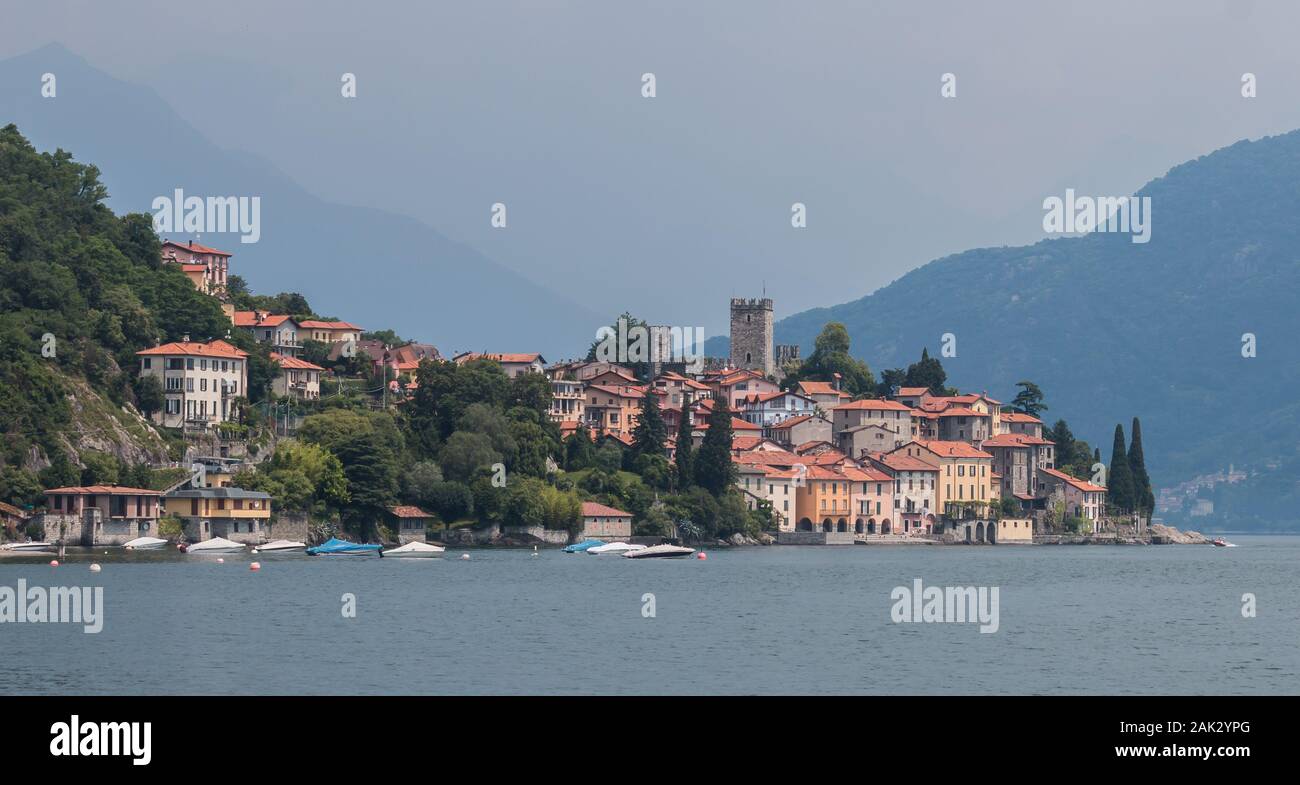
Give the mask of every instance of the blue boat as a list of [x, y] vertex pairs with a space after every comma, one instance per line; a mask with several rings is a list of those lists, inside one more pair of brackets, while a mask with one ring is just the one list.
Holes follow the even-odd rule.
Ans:
[[382, 556], [382, 545], [374, 544], [358, 544], [336, 538], [332, 538], [321, 545], [305, 549], [306, 553], [312, 555], [355, 555], [376, 552]]
[[569, 545], [562, 550], [567, 553], [575, 553], [584, 552], [591, 548], [601, 546], [606, 544], [605, 542], [597, 539], [590, 539], [582, 542]]

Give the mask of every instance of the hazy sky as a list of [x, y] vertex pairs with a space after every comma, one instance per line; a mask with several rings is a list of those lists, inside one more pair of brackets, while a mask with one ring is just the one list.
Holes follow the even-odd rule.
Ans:
[[[725, 330], [726, 298], [768, 290], [779, 315], [856, 298], [933, 258], [980, 245], [1020, 244], [1041, 238], [1042, 199], [1070, 187], [1093, 194], [1125, 194], [1180, 162], [1235, 141], [1300, 128], [1300, 4], [1289, 2], [1006, 2], [858, 3], [658, 2], [277, 2], [230, 0], [218, 3], [1, 1], [0, 58], [57, 40], [114, 76], [150, 86], [217, 144], [262, 155], [325, 199], [404, 212], [545, 285], [660, 322]], [[490, 205], [507, 204], [509, 228], [490, 228]], [[791, 203], [807, 204], [808, 229], [790, 227]], [[1259, 98], [1241, 98], [1241, 76], [1256, 73]], [[343, 72], [357, 75], [358, 98], [339, 95]], [[956, 74], [957, 98], [940, 97], [940, 76]], [[656, 74], [657, 98], [641, 98], [643, 72]]]

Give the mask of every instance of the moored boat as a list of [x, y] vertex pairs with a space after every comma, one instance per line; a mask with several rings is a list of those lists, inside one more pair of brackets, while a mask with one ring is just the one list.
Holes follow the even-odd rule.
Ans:
[[629, 551], [622, 554], [624, 558], [668, 558], [683, 557], [695, 553], [695, 549], [667, 544], [662, 544], [638, 550]]
[[589, 539], [582, 542], [569, 545], [562, 550], [566, 553], [578, 553], [586, 551], [591, 548], [605, 545], [605, 542], [597, 539]]
[[305, 543], [287, 540], [274, 540], [257, 546], [253, 549], [255, 553], [280, 553], [300, 551], [304, 551], [307, 547]]
[[123, 544], [123, 547], [129, 550], [147, 550], [160, 548], [168, 544], [165, 539], [145, 536], [131, 540]]
[[609, 544], [594, 547], [587, 549], [587, 553], [593, 555], [620, 555], [629, 552], [643, 550], [648, 546], [623, 542], [614, 542]]
[[383, 545], [373, 544], [360, 544], [336, 538], [332, 538], [321, 545], [305, 549], [308, 555], [362, 555], [370, 553], [378, 553], [381, 557]]
[[209, 539], [185, 546], [185, 552], [189, 554], [200, 554], [238, 552], [244, 551], [247, 545], [219, 537]]
[[396, 548], [382, 551], [381, 555], [385, 557], [408, 558], [431, 558], [440, 556], [445, 550], [443, 547], [422, 542], [414, 541]]
[[46, 542], [24, 542], [20, 543], [7, 543], [0, 546], [0, 550], [13, 551], [19, 552], [52, 550], [54, 546], [50, 543]]

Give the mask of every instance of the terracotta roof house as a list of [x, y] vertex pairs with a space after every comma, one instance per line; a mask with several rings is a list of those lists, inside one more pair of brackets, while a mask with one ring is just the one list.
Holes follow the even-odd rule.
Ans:
[[404, 544], [411, 542], [422, 542], [426, 541], [427, 528], [435, 523], [435, 516], [417, 506], [409, 505], [398, 505], [387, 508], [389, 519], [399, 543]]
[[609, 542], [629, 539], [632, 534], [632, 514], [599, 503], [587, 501], [582, 503], [583, 530], [582, 535], [584, 539], [599, 539]]
[[151, 375], [158, 379], [164, 391], [164, 408], [151, 416], [154, 422], [165, 427], [205, 430], [219, 423], [237, 418], [236, 398], [247, 397], [247, 353], [222, 340], [214, 340], [206, 343], [189, 341], [187, 336], [185, 340], [166, 344], [137, 352], [141, 365], [141, 376]]

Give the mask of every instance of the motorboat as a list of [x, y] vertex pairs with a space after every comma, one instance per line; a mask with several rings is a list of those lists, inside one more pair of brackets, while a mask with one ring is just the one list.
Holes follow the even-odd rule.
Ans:
[[374, 544], [360, 544], [332, 537], [330, 540], [318, 546], [307, 548], [306, 553], [310, 555], [364, 555], [370, 553], [377, 553], [382, 556], [383, 545]]
[[185, 552], [189, 554], [204, 554], [238, 552], [244, 551], [247, 545], [219, 537], [209, 539], [185, 546]]
[[253, 550], [256, 553], [279, 553], [300, 551], [304, 551], [307, 547], [306, 543], [287, 540], [274, 540], [255, 547]]
[[606, 554], [619, 555], [629, 552], [643, 550], [648, 546], [623, 542], [613, 542], [608, 544], [594, 547], [587, 549], [586, 553], [593, 555], [602, 555]]
[[1217, 537], [1211, 541], [1211, 544], [1217, 547], [1236, 547], [1236, 545], [1232, 543], [1228, 542], [1221, 537]]
[[569, 545], [562, 550], [566, 553], [578, 553], [587, 551], [591, 548], [605, 545], [605, 542], [597, 539], [589, 539], [582, 542]]
[[161, 548], [167, 544], [167, 540], [159, 538], [146, 536], [131, 540], [123, 544], [123, 547], [129, 550], [148, 550]]
[[672, 558], [688, 556], [695, 553], [695, 549], [667, 544], [663, 544], [636, 550], [631, 550], [622, 554], [624, 558]]
[[440, 556], [446, 549], [442, 547], [424, 542], [414, 541], [399, 547], [382, 551], [381, 555], [385, 557], [410, 558], [431, 558]]
[[52, 550], [54, 546], [50, 543], [46, 542], [24, 542], [20, 543], [7, 543], [0, 546], [0, 550], [19, 552], [40, 551]]

